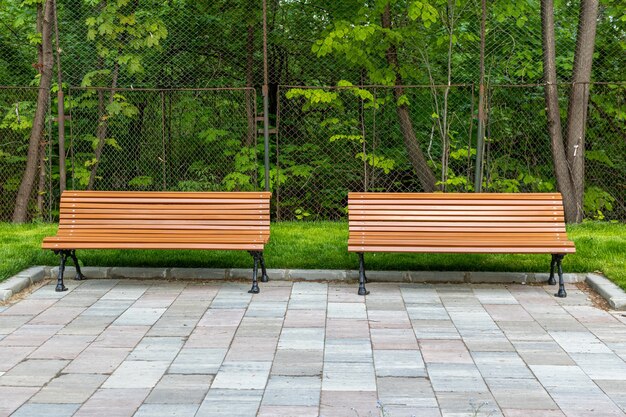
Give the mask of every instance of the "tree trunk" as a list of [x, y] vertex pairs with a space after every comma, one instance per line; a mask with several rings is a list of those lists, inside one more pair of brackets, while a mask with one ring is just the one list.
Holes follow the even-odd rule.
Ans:
[[569, 98], [566, 143], [564, 143], [559, 110], [557, 83], [554, 26], [554, 7], [553, 0], [542, 0], [541, 7], [543, 41], [545, 94], [548, 125], [557, 186], [563, 197], [566, 223], [580, 223], [583, 217], [584, 177], [584, 138], [589, 97], [589, 85], [592, 63], [598, 11], [598, 0], [581, 0], [577, 41], [575, 53], [572, 86]]
[[583, 218], [583, 214], [585, 150], [585, 136], [589, 98], [590, 78], [593, 58], [599, 2], [598, 0], [581, 0], [578, 30], [571, 87], [567, 117], [566, 144], [566, 156], [570, 169], [576, 212], [574, 222], [579, 223]]
[[45, 193], [45, 181], [47, 176], [46, 173], [46, 144], [42, 142], [40, 145], [39, 156], [39, 175], [37, 191], [37, 215], [41, 218], [43, 218], [44, 212], [44, 207], [45, 201], [44, 197]]
[[[406, 104], [396, 105], [396, 109], [405, 145], [409, 159], [424, 191], [429, 192], [435, 191], [436, 185], [436, 179], [432, 171], [428, 165], [425, 157], [420, 147], [414, 131], [408, 108]], [[394, 70], [396, 75], [394, 93], [394, 97], [396, 102], [404, 95], [403, 80], [399, 72], [399, 68], [397, 56], [397, 49], [395, 45], [391, 44], [386, 51], [386, 58], [387, 62]], [[382, 16], [382, 27], [389, 30], [392, 26], [389, 2], [387, 3]]]
[[58, 139], [59, 155], [59, 172], [60, 192], [65, 191], [67, 182], [66, 175], [65, 123], [64, 102], [64, 95], [62, 83], [62, 70], [60, 54], [61, 54], [61, 50], [59, 38], [59, 29], [56, 3], [53, 6], [53, 17], [55, 29], [56, 58], [58, 91], [57, 100]]
[[[108, 127], [108, 119], [106, 116], [106, 106], [103, 105], [102, 91], [98, 90], [99, 98], [99, 118], [96, 136], [97, 136], [98, 142], [95, 151], [95, 163], [92, 165], [89, 180], [87, 187], [88, 190], [92, 190], [95, 182], [97, 170], [105, 143]], [[113, 102], [116, 88], [119, 70], [119, 65], [116, 61], [112, 75], [112, 85], [108, 102], [109, 106]]]
[[566, 222], [576, 222], [576, 203], [564, 146], [558, 99], [554, 26], [554, 5], [553, 0], [542, 0], [541, 5], [543, 56], [544, 78], [545, 85], [544, 91], [547, 115], [547, 125], [550, 137], [553, 161], [558, 190], [562, 195]]
[[[249, 148], [253, 146], [255, 142], [256, 132], [256, 124], [254, 107], [256, 104], [254, 101], [254, 96], [251, 90], [247, 90], [245, 93], [245, 100], [246, 112], [248, 124], [248, 128], [245, 141], [244, 142], [244, 146]], [[246, 79], [246, 86], [249, 88], [254, 88], [254, 26], [251, 22], [248, 26], [247, 47]]]
[[27, 220], [28, 206], [37, 171], [39, 159], [39, 148], [44, 136], [46, 116], [48, 108], [50, 87], [52, 79], [53, 59], [53, 55], [51, 38], [52, 12], [54, 5], [54, 0], [49, 0], [45, 3], [41, 27], [42, 38], [41, 49], [41, 61], [38, 66], [41, 74], [36, 109], [28, 147], [27, 160], [25, 171], [21, 181], [17, 196], [12, 220], [16, 223], [22, 223]]

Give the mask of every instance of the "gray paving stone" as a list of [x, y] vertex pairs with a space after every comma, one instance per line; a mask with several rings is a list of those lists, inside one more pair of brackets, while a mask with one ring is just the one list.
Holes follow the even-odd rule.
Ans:
[[381, 377], [427, 377], [425, 366], [420, 350], [374, 350], [373, 353], [376, 376]]
[[69, 362], [65, 360], [31, 359], [20, 363], [5, 373], [0, 378], [0, 385], [9, 386], [43, 386], [56, 376]]
[[169, 373], [174, 374], [216, 374], [223, 362], [228, 349], [224, 348], [194, 348], [184, 347], [180, 352], [169, 368]]
[[167, 310], [164, 308], [152, 308], [130, 307], [121, 315], [118, 318], [113, 324], [123, 326], [138, 326], [145, 325], [150, 326], [157, 322], [160, 317]]
[[162, 378], [151, 392], [145, 402], [159, 404], [200, 404], [206, 395], [213, 380], [214, 375], [200, 374], [165, 374]]
[[423, 377], [383, 377], [377, 379], [377, 384], [380, 403], [387, 408], [397, 406], [403, 406], [409, 409], [436, 408], [438, 406], [435, 394], [429, 381]]
[[320, 401], [321, 383], [321, 377], [299, 376], [271, 376], [265, 389], [262, 405], [289, 406], [304, 406], [317, 407]]
[[445, 391], [449, 392], [464, 393], [487, 392], [488, 389], [477, 367], [473, 364], [450, 364], [434, 363], [428, 365], [428, 372], [433, 388], [436, 392]]
[[142, 404], [133, 417], [179, 417], [194, 416], [199, 407], [199, 404]]
[[322, 375], [323, 363], [323, 350], [308, 350], [278, 349], [275, 355], [271, 372], [272, 375], [307, 376], [315, 376]]
[[535, 378], [506, 378], [493, 377], [495, 378], [486, 377], [485, 380], [492, 394], [501, 408], [515, 409], [544, 410], [554, 410], [559, 408], [547, 392]]
[[517, 379], [530, 378], [534, 378], [529, 369], [519, 355], [515, 352], [472, 352], [473, 359], [483, 378], [498, 378], [502, 379], [507, 378]]
[[305, 350], [324, 349], [324, 335], [325, 337], [324, 329], [320, 328], [284, 328], [280, 336], [278, 346], [279, 349], [294, 349]]
[[327, 338], [325, 342], [324, 355], [324, 362], [355, 362], [372, 363], [372, 342], [368, 339], [329, 339]]
[[327, 391], [376, 391], [376, 381], [373, 363], [336, 362], [325, 362], [323, 373], [322, 390]]
[[32, 403], [55, 404], [64, 404], [69, 403], [80, 404], [86, 401], [102, 384], [108, 378], [104, 375], [92, 374], [62, 374], [52, 380], [29, 401]]
[[110, 374], [124, 361], [129, 354], [131, 350], [130, 348], [102, 347], [96, 347], [92, 345], [80, 353], [65, 369], [66, 372], [74, 373], [99, 374]]
[[50, 404], [30, 403], [26, 403], [11, 415], [17, 417], [31, 417], [35, 416], [40, 417], [69, 417], [73, 415], [81, 404]]
[[184, 339], [181, 337], [144, 337], [134, 349], [129, 356], [129, 360], [160, 361], [173, 361], [181, 349], [184, 343]]
[[107, 417], [114, 416], [119, 417], [132, 416], [140, 406], [151, 390], [144, 388], [125, 388], [123, 389], [100, 389], [81, 406], [74, 416], [77, 417]]
[[107, 389], [134, 388], [153, 388], [157, 383], [168, 368], [170, 362], [166, 361], [138, 361], [126, 360], [117, 368], [105, 382], [102, 387]]
[[488, 392], [436, 392], [436, 395], [442, 415], [446, 417], [460, 416], [483, 417], [490, 417], [503, 416], [493, 396]]
[[232, 361], [234, 362], [224, 362], [217, 373], [210, 388], [213, 389], [224, 389], [247, 390], [264, 390], [271, 367], [271, 362]]
[[10, 415], [38, 391], [41, 387], [22, 387], [0, 386], [0, 415], [6, 416]]
[[263, 394], [263, 390], [237, 389], [211, 389], [198, 410], [195, 417], [246, 417], [255, 416], [260, 405]]

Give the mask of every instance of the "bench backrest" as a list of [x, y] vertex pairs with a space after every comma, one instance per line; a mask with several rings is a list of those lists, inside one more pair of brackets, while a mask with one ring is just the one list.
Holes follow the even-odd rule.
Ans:
[[485, 232], [528, 233], [565, 234], [565, 229], [562, 196], [558, 193], [526, 193], [506, 194], [484, 193], [349, 193], [349, 216], [350, 232], [387, 232], [400, 233], [404, 232], [437, 234], [448, 233], [459, 235]]
[[183, 233], [224, 234], [233, 233], [269, 236], [270, 222], [270, 192], [135, 192], [113, 191], [65, 191], [61, 196], [59, 234], [68, 229], [79, 234], [81, 229], [93, 231], [98, 229], [105, 233], [119, 233], [136, 231], [138, 233]]

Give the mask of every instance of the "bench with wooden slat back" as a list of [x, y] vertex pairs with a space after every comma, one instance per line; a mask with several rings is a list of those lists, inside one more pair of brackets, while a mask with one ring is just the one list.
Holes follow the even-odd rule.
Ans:
[[43, 249], [50, 249], [62, 256], [56, 291], [64, 291], [63, 274], [67, 257], [72, 258], [77, 270], [76, 279], [83, 279], [75, 253], [75, 249], [194, 249], [217, 250], [247, 250], [254, 258], [252, 293], [258, 293], [257, 275], [259, 262], [262, 269], [262, 282], [267, 280], [263, 251], [270, 235], [270, 192], [136, 192], [114, 191], [65, 191], [61, 196], [58, 234], [45, 238], [42, 245]]
[[521, 193], [515, 194], [501, 193], [355, 193], [349, 193], [349, 231], [348, 250], [359, 254], [360, 267], [359, 294], [367, 294], [365, 287], [366, 280], [363, 256], [364, 252], [415, 252], [448, 253], [544, 253], [552, 255], [551, 270], [549, 284], [555, 284], [554, 267], [558, 266], [559, 284], [558, 296], [565, 297], [561, 261], [564, 255], [575, 252], [574, 243], [568, 240], [565, 227], [562, 197], [557, 193]]

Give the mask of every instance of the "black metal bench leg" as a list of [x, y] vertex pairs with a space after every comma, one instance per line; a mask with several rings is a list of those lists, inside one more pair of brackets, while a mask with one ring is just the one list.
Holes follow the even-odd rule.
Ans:
[[264, 282], [264, 283], [269, 281], [269, 278], [267, 274], [264, 258], [263, 252], [259, 252], [259, 257], [262, 274], [261, 281]]
[[562, 298], [566, 298], [567, 294], [565, 290], [563, 276], [562, 266], [561, 262], [565, 255], [561, 254], [557, 254], [553, 255], [556, 261], [556, 263], [559, 279], [559, 289], [555, 296]]
[[72, 259], [74, 263], [76, 270], [75, 280], [85, 280], [86, 278], [82, 273], [80, 266], [75, 253], [75, 250], [70, 250], [69, 255]]
[[359, 285], [358, 294], [361, 295], [366, 295], [370, 292], [366, 290], [365, 285], [366, 280], [365, 273], [364, 257], [364, 253], [358, 253], [359, 259]]
[[65, 287], [63, 280], [65, 270], [65, 266], [67, 258], [69, 252], [65, 250], [55, 251], [53, 252], [60, 255], [60, 265], [58, 273], [57, 282], [55, 289], [56, 292], [62, 292], [67, 290], [67, 287]]
[[247, 292], [254, 294], [256, 294], [260, 292], [257, 279], [258, 274], [259, 252], [253, 251], [252, 251], [248, 253], [250, 253], [254, 260], [253, 273], [253, 279], [252, 288]]
[[557, 261], [556, 260], [556, 255], [553, 254], [552, 257], [550, 267], [550, 274], [548, 282], [549, 285], [556, 285], [556, 281], [554, 276], [554, 272]]

